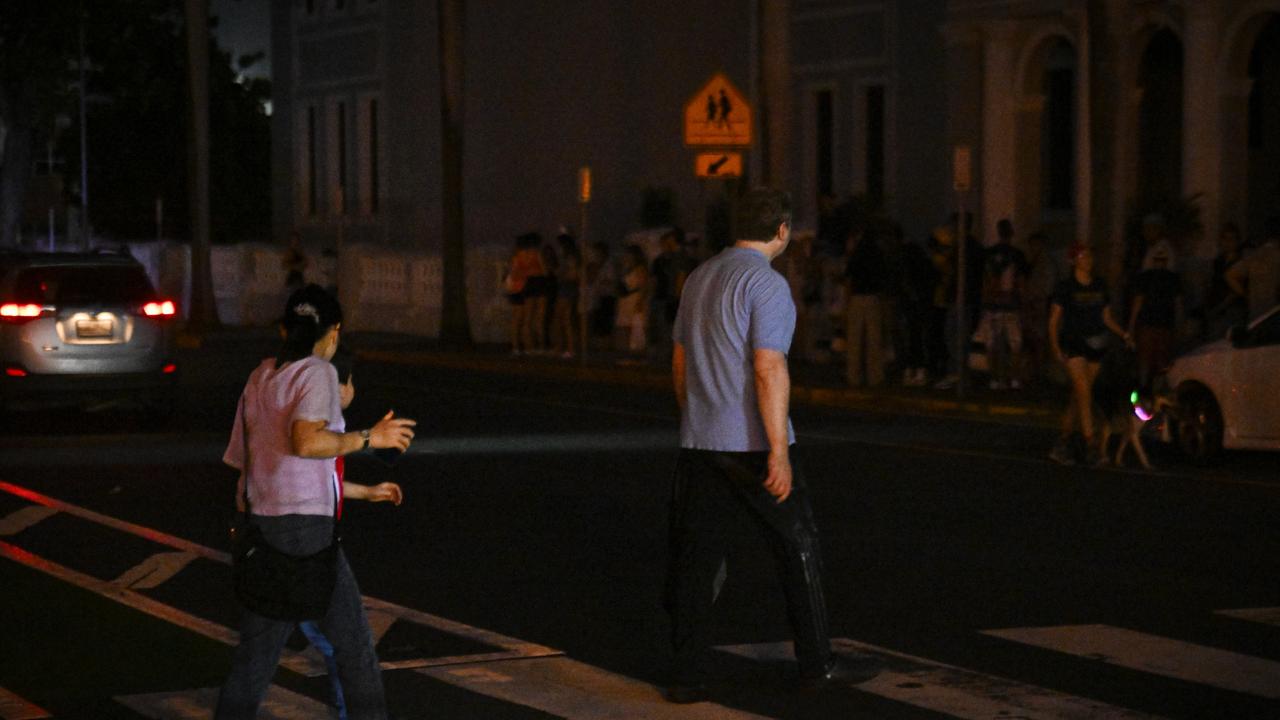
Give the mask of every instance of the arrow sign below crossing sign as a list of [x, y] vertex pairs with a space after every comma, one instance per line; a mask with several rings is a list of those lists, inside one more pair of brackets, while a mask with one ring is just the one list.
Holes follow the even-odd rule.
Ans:
[[697, 177], [706, 178], [736, 178], [741, 177], [743, 170], [742, 154], [737, 152], [714, 152], [712, 153], [699, 153], [695, 158], [695, 169]]
[[752, 142], [753, 126], [751, 106], [739, 90], [721, 73], [716, 73], [686, 104], [684, 110], [684, 143], [690, 146], [750, 146]]

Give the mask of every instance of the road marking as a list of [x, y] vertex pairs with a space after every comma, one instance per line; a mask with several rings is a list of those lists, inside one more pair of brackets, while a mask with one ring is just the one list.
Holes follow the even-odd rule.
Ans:
[[37, 505], [20, 509], [0, 519], [0, 536], [11, 536], [19, 533], [58, 513], [57, 509], [42, 505]]
[[1280, 698], [1280, 662], [1273, 661], [1106, 625], [1079, 625], [1073, 626], [1019, 628], [983, 631], [987, 635], [1171, 678], [1272, 699]]
[[[26, 499], [48, 508], [78, 517], [173, 548], [179, 552], [154, 555], [113, 581], [106, 581], [54, 562], [7, 542], [0, 541], [0, 556], [22, 564], [163, 620], [231, 646], [238, 645], [239, 634], [234, 630], [149, 598], [132, 588], [150, 589], [171, 578], [187, 564], [199, 556], [230, 566], [230, 555], [156, 530], [116, 519], [0, 480], [0, 490]], [[381, 663], [384, 669], [420, 668], [523, 658], [552, 657], [563, 655], [561, 651], [426, 613], [368, 596], [362, 597], [369, 618], [383, 633], [397, 620], [402, 619], [499, 649], [494, 652], [452, 656], [412, 658]], [[281, 666], [310, 677], [326, 674], [326, 667], [318, 653], [292, 651], [286, 648], [281, 658]]]
[[112, 583], [118, 586], [133, 589], [154, 589], [176, 575], [197, 557], [193, 552], [179, 551], [154, 554], [124, 573]]
[[[833, 650], [856, 655], [872, 655], [881, 659], [885, 668], [878, 676], [854, 686], [857, 690], [928, 710], [967, 720], [988, 720], [995, 718], [1026, 720], [1134, 720], [1157, 717], [1000, 677], [984, 674], [844, 638], [832, 639]], [[779, 643], [726, 646], [717, 648], [737, 655], [765, 661], [794, 661], [792, 643]]]
[[175, 549], [190, 552], [202, 557], [226, 564], [230, 564], [230, 555], [166, 533], [98, 513], [79, 506], [52, 498], [31, 490], [0, 480], [0, 490], [36, 503], [125, 533], [132, 534]]
[[1260, 608], [1225, 610], [1216, 611], [1216, 614], [1242, 620], [1269, 625], [1280, 626], [1280, 607], [1270, 607], [1268, 608]]
[[565, 657], [538, 660], [495, 663], [479, 667], [469, 665], [444, 668], [421, 669], [417, 672], [469, 691], [532, 708], [573, 720], [617, 720], [633, 718], [653, 720], [758, 720], [765, 717], [707, 702], [688, 705], [673, 705], [665, 700], [658, 689], [647, 683], [603, 670]]
[[39, 720], [53, 717], [49, 712], [37, 706], [5, 688], [0, 687], [0, 720]]
[[[199, 688], [197, 689], [114, 697], [116, 702], [146, 717], [156, 720], [206, 720], [211, 717], [216, 706], [219, 688]], [[270, 685], [256, 716], [257, 720], [300, 720], [336, 717], [336, 712], [327, 704], [275, 685]]]

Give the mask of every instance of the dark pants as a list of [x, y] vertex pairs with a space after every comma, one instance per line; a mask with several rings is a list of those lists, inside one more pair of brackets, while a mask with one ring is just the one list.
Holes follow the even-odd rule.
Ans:
[[746, 523], [763, 533], [771, 548], [782, 582], [801, 675], [812, 676], [823, 673], [831, 656], [817, 532], [803, 477], [793, 462], [793, 492], [781, 505], [761, 485], [767, 473], [767, 452], [737, 453], [681, 449], [675, 477], [671, 505], [671, 555], [668, 580], [668, 609], [672, 617], [673, 673], [675, 682], [690, 683], [702, 680], [701, 664], [709, 650], [711, 613], [718, 591], [716, 576], [734, 543], [734, 531]]
[[[348, 717], [354, 720], [382, 720], [386, 713], [381, 671], [357, 584], [343, 553], [339, 551], [337, 579], [328, 611], [318, 627], [333, 647], [333, 656], [339, 671]], [[252, 720], [275, 672], [282, 650], [298, 623], [268, 619], [246, 610], [240, 626], [240, 641], [234, 652], [231, 671], [220, 692], [215, 718], [219, 720]], [[285, 552], [300, 555], [314, 553], [329, 544], [333, 533], [333, 519], [321, 516], [287, 515], [276, 517], [253, 516], [252, 522], [260, 527], [267, 542]]]

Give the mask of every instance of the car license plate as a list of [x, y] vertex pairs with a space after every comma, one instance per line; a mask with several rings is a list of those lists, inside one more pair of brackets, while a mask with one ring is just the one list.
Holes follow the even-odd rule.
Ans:
[[111, 337], [113, 333], [113, 321], [109, 320], [78, 320], [76, 323], [76, 332], [78, 337], [83, 338], [104, 338]]

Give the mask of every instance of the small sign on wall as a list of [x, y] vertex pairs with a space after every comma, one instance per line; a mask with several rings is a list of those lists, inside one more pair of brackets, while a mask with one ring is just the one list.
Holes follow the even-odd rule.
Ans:
[[972, 186], [972, 158], [970, 145], [958, 145], [954, 147], [953, 162], [953, 187], [956, 192], [968, 192]]

